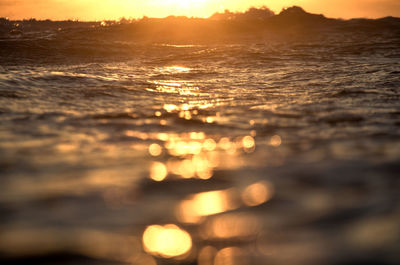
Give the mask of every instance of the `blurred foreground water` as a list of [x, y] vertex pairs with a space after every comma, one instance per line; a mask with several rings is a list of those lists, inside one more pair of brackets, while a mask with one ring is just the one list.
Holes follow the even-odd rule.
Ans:
[[264, 39], [193, 45], [154, 44], [112, 41], [86, 37], [79, 32], [34, 32], [30, 35], [1, 39], [2, 61], [0, 65], [0, 259], [2, 264], [21, 262], [28, 264], [182, 264], [219, 265], [270, 264], [282, 265], [343, 264], [397, 264], [400, 260], [400, 207], [399, 203], [400, 141], [400, 34], [331, 34], [322, 38]]

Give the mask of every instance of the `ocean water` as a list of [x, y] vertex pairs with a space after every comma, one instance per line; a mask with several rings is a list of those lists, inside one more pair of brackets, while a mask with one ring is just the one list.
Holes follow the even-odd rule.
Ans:
[[399, 202], [400, 140], [400, 35], [396, 32], [337, 31], [305, 36], [291, 35], [206, 42], [151, 42], [103, 38], [93, 28], [31, 32], [24, 35], [3, 37], [0, 41], [0, 251], [2, 263], [47, 264], [184, 264], [216, 265], [256, 264], [398, 264], [400, 257], [400, 207]]

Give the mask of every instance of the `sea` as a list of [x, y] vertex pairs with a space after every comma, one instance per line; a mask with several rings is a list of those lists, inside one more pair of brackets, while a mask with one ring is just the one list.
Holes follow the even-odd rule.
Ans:
[[360, 27], [308, 33], [304, 28], [302, 33], [268, 34], [262, 37], [223, 38], [217, 41], [159, 41], [121, 39], [117, 27], [103, 25], [101, 31], [96, 27], [36, 30], [24, 33], [14, 30], [0, 39], [0, 264], [110, 264], [158, 265], [171, 264], [230, 265], [315, 265], [400, 264], [400, 34], [398, 30], [366, 30]]

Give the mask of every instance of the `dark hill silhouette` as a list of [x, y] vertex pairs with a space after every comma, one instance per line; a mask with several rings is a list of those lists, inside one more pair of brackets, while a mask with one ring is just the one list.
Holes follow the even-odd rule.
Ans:
[[216, 13], [212, 15], [209, 19], [216, 20], [248, 20], [257, 21], [265, 20], [275, 15], [273, 11], [272, 11], [268, 8], [264, 6], [260, 8], [255, 8], [253, 7], [249, 9], [245, 12], [244, 13], [238, 12], [234, 13], [227, 10], [226, 9], [224, 13]]
[[303, 8], [296, 6], [295, 6], [288, 8], [284, 9], [276, 16], [272, 18], [271, 17], [271, 21], [277, 23], [286, 25], [303, 24], [301, 25], [308, 24], [317, 24], [325, 22], [328, 20], [325, 16], [321, 14], [317, 15], [318, 14], [312, 14], [308, 13], [302, 9]]

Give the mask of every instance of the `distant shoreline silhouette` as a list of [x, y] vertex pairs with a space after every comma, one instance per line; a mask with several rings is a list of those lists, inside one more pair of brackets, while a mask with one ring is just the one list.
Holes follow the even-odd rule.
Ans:
[[64, 32], [76, 28], [87, 30], [86, 35], [100, 35], [105, 38], [136, 40], [163, 41], [191, 42], [221, 40], [232, 38], [261, 37], [283, 34], [295, 35], [314, 34], [331, 31], [383, 31], [388, 30], [400, 32], [400, 18], [388, 17], [377, 19], [353, 19], [345, 20], [328, 18], [321, 14], [312, 14], [305, 11], [300, 7], [294, 6], [282, 10], [278, 15], [266, 7], [257, 8], [253, 7], [244, 12], [231, 12], [227, 10], [222, 13], [216, 13], [208, 18], [194, 18], [171, 16], [163, 18], [152, 18], [144, 17], [140, 19], [130, 19], [122, 18], [118, 21], [108, 21], [86, 22], [69, 20], [65, 21], [38, 20], [34, 19], [13, 21], [5, 18], [0, 18], [0, 37], [4, 38], [21, 36], [28, 32], [35, 32], [48, 30]]

